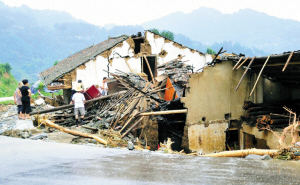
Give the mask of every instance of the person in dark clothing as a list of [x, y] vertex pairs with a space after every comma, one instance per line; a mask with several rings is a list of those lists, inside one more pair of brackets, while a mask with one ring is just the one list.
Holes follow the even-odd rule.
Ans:
[[31, 93], [30, 88], [28, 86], [28, 81], [27, 79], [23, 79], [22, 82], [24, 85], [18, 90], [18, 94], [21, 98], [22, 104], [22, 119], [31, 118], [29, 117], [29, 113], [31, 110], [30, 103]]

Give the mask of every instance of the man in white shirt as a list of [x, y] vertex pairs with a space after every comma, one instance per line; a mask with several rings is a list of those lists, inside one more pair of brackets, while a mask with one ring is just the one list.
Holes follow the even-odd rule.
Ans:
[[72, 98], [72, 102], [70, 102], [74, 104], [74, 112], [77, 126], [79, 126], [78, 115], [79, 111], [80, 112], [81, 118], [81, 124], [85, 123], [83, 121], [83, 119], [85, 114], [85, 110], [84, 106], [85, 102], [86, 101], [84, 96], [81, 92], [82, 90], [83, 92], [83, 90], [79, 84], [76, 89], [76, 93], [74, 94]]
[[100, 85], [100, 91], [102, 94], [103, 95], [107, 95], [108, 88], [107, 81], [107, 77], [104, 77], [102, 83]]

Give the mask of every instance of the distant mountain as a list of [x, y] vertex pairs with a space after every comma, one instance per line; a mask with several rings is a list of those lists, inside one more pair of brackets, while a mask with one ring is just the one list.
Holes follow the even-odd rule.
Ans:
[[215, 9], [207, 8], [200, 8], [187, 14], [180, 12], [173, 13], [159, 19], [147, 22], [141, 25], [146, 29], [156, 28], [163, 30], [170, 30], [177, 34], [182, 34], [187, 36], [192, 40], [200, 42], [208, 45], [212, 45], [216, 42], [221, 43], [225, 41], [239, 44], [250, 48], [254, 47], [264, 51], [269, 54], [274, 53], [280, 53], [291, 50], [299, 50], [300, 37], [298, 35], [298, 31], [300, 28], [300, 22], [292, 20], [282, 19], [267, 15], [267, 14], [248, 9], [240, 10], [239, 12], [231, 14], [223, 14]]
[[[69, 14], [64, 12], [48, 10], [33, 10], [26, 6], [16, 7], [9, 7], [0, 1], [0, 63], [8, 62], [13, 68], [11, 72], [18, 81], [26, 77], [32, 83], [38, 79], [38, 73], [52, 66], [55, 61], [63, 60], [72, 54], [93, 44], [99, 43], [105, 40], [110, 36], [113, 37], [123, 35], [123, 34], [130, 35], [145, 31], [142, 26], [125, 26], [107, 25], [106, 28], [93, 25], [83, 21], [74, 18]], [[219, 35], [203, 37], [200, 31], [197, 38], [190, 29], [183, 28], [192, 32], [184, 34], [176, 33], [181, 30], [174, 25], [165, 28], [175, 33], [175, 41], [192, 48], [205, 52], [208, 46], [217, 52], [223, 45], [227, 45], [224, 48], [227, 52], [244, 53], [248, 56], [257, 56], [266, 55], [262, 50], [256, 49], [245, 44], [234, 43], [234, 41], [218, 39], [213, 40], [213, 38], [218, 38]], [[188, 25], [194, 23], [191, 21], [190, 23], [184, 19], [186, 14], [180, 13], [175, 13], [178, 19], [183, 19], [175, 21], [182, 25], [185, 20], [186, 28], [193, 27]], [[212, 16], [218, 12], [213, 10]], [[208, 42], [208, 38], [212, 38], [212, 42]], [[161, 29], [160, 27], [156, 27], [154, 23], [153, 27]], [[224, 31], [224, 29], [219, 28], [217, 29]]]

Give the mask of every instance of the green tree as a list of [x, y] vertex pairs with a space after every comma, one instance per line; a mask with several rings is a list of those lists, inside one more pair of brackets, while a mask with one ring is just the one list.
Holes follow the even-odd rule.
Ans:
[[160, 32], [158, 29], [154, 28], [149, 30], [154, 33], [162, 36], [173, 41], [174, 41], [175, 37], [174, 38], [174, 33], [170, 31], [166, 30], [164, 30]]
[[43, 91], [44, 90], [44, 86], [43, 82], [40, 82], [38, 85], [38, 90]]
[[10, 72], [12, 68], [9, 63], [5, 63], [3, 66], [6, 72], [9, 73], [10, 73]]
[[213, 55], [215, 55], [217, 53], [209, 47], [207, 47], [207, 49], [206, 53]]
[[53, 66], [57, 65], [59, 61], [55, 61], [53, 65]]
[[174, 33], [170, 31], [166, 30], [164, 30], [159, 34], [161, 35], [173, 41], [174, 41]]
[[156, 34], [160, 34], [158, 29], [154, 28], [152, 29], [150, 29], [150, 31]]

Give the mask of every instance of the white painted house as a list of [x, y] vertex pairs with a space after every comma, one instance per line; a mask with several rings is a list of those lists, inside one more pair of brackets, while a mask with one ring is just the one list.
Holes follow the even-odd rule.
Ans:
[[192, 65], [196, 70], [206, 66], [206, 64], [212, 61], [211, 55], [202, 53], [201, 52], [187, 47], [147, 30], [144, 35], [146, 36], [133, 38], [125, 35], [118, 37], [111, 38], [96, 45], [91, 46], [80, 51], [61, 61], [56, 65], [40, 73], [41, 81], [42, 79], [49, 89], [64, 89], [64, 96], [67, 96], [74, 85], [79, 79], [83, 82], [85, 89], [95, 84], [95, 86], [99, 85], [104, 77], [108, 77], [109, 75], [105, 70], [113, 73], [118, 69], [124, 72], [145, 73], [150, 78], [149, 71], [144, 60], [144, 54], [149, 62], [153, 75], [158, 76], [157, 66], [178, 58], [188, 62], [187, 64]]

